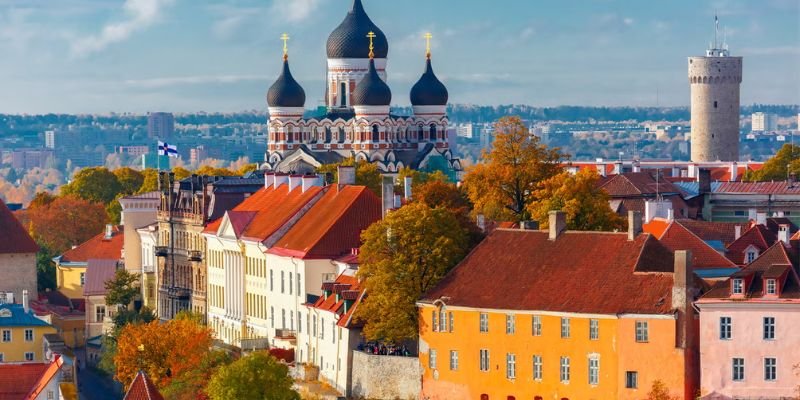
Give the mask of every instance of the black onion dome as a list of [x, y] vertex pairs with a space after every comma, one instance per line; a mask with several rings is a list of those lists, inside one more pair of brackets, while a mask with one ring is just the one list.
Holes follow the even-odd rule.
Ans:
[[369, 68], [367, 73], [361, 81], [357, 85], [351, 96], [351, 101], [353, 105], [360, 106], [386, 106], [390, 105], [392, 96], [389, 86], [381, 79], [376, 70], [374, 60], [370, 59]]
[[267, 102], [270, 107], [304, 107], [306, 98], [304, 90], [300, 85], [293, 77], [289, 68], [288, 60], [284, 60], [282, 73], [269, 89], [267, 95]]
[[373, 41], [374, 53], [374, 58], [386, 58], [388, 54], [388, 42], [383, 32], [373, 23], [364, 10], [361, 0], [354, 0], [352, 8], [348, 13], [343, 21], [330, 35], [327, 41], [327, 57], [332, 59], [347, 58], [367, 58], [369, 53], [367, 36], [369, 32], [373, 32], [376, 36]]
[[432, 70], [431, 61], [428, 57], [426, 64], [426, 70], [411, 90], [410, 95], [411, 104], [417, 106], [442, 105], [446, 105], [449, 97], [448, 92], [445, 86], [436, 76]]

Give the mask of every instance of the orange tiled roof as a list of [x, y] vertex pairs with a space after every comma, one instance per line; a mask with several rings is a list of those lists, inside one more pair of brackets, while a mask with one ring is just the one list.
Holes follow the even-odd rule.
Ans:
[[163, 397], [152, 382], [143, 371], [139, 371], [128, 389], [123, 400], [163, 400]]
[[679, 194], [680, 190], [670, 182], [663, 178], [656, 180], [650, 172], [630, 172], [616, 175], [602, 182], [599, 187], [603, 189], [612, 197], [623, 197], [640, 196], [660, 194]]
[[754, 224], [748, 229], [737, 239], [727, 247], [727, 257], [737, 264], [742, 265], [746, 265], [745, 252], [748, 247], [752, 245], [758, 249], [760, 254], [769, 248], [777, 239], [776, 235], [767, 229], [764, 225]]
[[[328, 297], [321, 296], [311, 307], [337, 314], [340, 316], [336, 325], [346, 328], [351, 327], [356, 325], [351, 318], [362, 299], [363, 290], [357, 277], [355, 269], [348, 269], [338, 276], [334, 282], [323, 283], [323, 290], [328, 289], [331, 293]], [[350, 307], [345, 307], [345, 301], [352, 302]]]
[[673, 283], [673, 254], [651, 235], [643, 233], [630, 242], [626, 233], [577, 232], [564, 232], [555, 241], [548, 240], [548, 232], [497, 229], [482, 242], [431, 291], [425, 294], [422, 301], [429, 302], [448, 296], [447, 304], [478, 308], [508, 310], [531, 310], [609, 314], [632, 313], [655, 314], [668, 314], [672, 312], [671, 298]]
[[735, 234], [736, 226], [740, 226], [745, 229], [748, 224], [728, 222], [716, 222], [700, 220], [686, 219], [679, 219], [676, 221], [704, 241], [720, 241], [726, 246], [733, 242], [736, 238]]
[[335, 187], [328, 190], [289, 231], [268, 250], [269, 253], [304, 258], [336, 258], [359, 246], [361, 232], [375, 222], [381, 219], [382, 213], [380, 199], [364, 186], [352, 186], [348, 185], [341, 188]]
[[671, 224], [671, 221], [661, 218], [656, 217], [642, 226], [644, 232], [651, 234], [658, 239], [662, 239], [661, 238]]
[[659, 239], [659, 241], [672, 251], [683, 250], [690, 250], [692, 258], [692, 266], [699, 269], [706, 268], [735, 268], [736, 264], [721, 254], [684, 226], [680, 222], [676, 221], [670, 225]]
[[38, 397], [44, 390], [59, 371], [63, 364], [63, 360], [59, 354], [54, 360], [47, 365], [47, 367], [25, 398], [26, 399], [37, 399]]
[[30, 236], [14, 215], [0, 198], [0, 233], [2, 233], [0, 240], [0, 254], [21, 253], [35, 253], [39, 250], [38, 246]]
[[764, 297], [764, 287], [763, 278], [772, 278], [781, 281], [780, 295], [778, 299], [785, 300], [790, 299], [796, 301], [800, 298], [800, 281], [793, 267], [796, 263], [791, 262], [797, 256], [789, 252], [782, 242], [777, 241], [751, 263], [728, 279], [715, 284], [712, 289], [703, 296], [700, 301], [727, 299], [735, 301], [741, 301], [741, 297], [737, 298], [731, 298], [730, 287], [732, 278], [744, 278], [749, 277], [744, 298], [749, 299], [760, 299]]
[[27, 398], [27, 396], [49, 368], [49, 363], [0, 364], [0, 400], [18, 400]]
[[111, 239], [106, 239], [104, 232], [99, 234], [76, 247], [67, 251], [62, 254], [60, 263], [69, 262], [86, 263], [90, 259], [113, 259], [118, 260], [122, 257], [123, 239], [124, 233], [121, 226], [113, 226]]

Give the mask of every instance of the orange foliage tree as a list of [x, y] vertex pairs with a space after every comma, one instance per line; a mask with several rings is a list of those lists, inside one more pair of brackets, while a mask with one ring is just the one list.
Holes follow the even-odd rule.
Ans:
[[26, 219], [33, 237], [40, 243], [58, 255], [74, 246], [80, 244], [103, 231], [107, 216], [103, 204], [95, 203], [72, 196], [62, 196], [50, 201], [30, 208], [26, 213]]
[[113, 359], [116, 369], [115, 379], [128, 387], [139, 370], [145, 371], [158, 388], [164, 388], [174, 380], [180, 380], [204, 363], [209, 354], [212, 341], [212, 334], [210, 329], [188, 318], [179, 318], [163, 323], [156, 321], [145, 324], [129, 324], [122, 329], [117, 339], [117, 352]]

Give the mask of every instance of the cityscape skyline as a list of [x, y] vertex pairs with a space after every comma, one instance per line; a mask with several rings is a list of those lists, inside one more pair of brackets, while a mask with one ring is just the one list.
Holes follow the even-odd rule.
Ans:
[[[688, 106], [690, 89], [686, 77], [687, 56], [701, 55], [713, 37], [714, 13], [718, 14], [733, 55], [745, 57], [741, 104], [800, 104], [800, 5], [792, 0], [703, 2], [700, 6], [688, 1], [644, 5], [634, 1], [605, 1], [578, 6], [574, 3], [519, 8], [514, 1], [503, 7], [469, 0], [454, 14], [451, 2], [415, 2], [365, 2], [365, 7], [389, 39], [388, 82], [394, 94], [393, 105], [408, 105], [408, 92], [424, 67], [425, 32], [431, 31], [436, 72], [451, 92], [451, 103], [610, 106]], [[349, 5], [349, 0], [278, 0], [265, 4], [250, 0], [189, 3], [184, 0], [129, 0], [111, 3], [97, 0], [70, 0], [55, 5], [42, 1], [0, 0], [0, 48], [10, 61], [0, 66], [0, 83], [13, 95], [0, 98], [0, 113], [84, 113], [170, 111], [176, 112], [266, 110], [265, 92], [280, 70], [281, 32], [290, 34], [289, 52], [294, 75], [308, 92], [307, 109], [317, 106], [324, 97], [325, 40]]]

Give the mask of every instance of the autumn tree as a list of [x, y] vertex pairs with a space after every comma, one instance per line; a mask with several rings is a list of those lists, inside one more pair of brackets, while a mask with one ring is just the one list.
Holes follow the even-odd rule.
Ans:
[[669, 390], [665, 384], [660, 380], [655, 380], [652, 384], [651, 389], [648, 394], [648, 397], [644, 400], [677, 400], [680, 398], [677, 396], [672, 396]]
[[533, 200], [537, 184], [561, 172], [561, 162], [564, 158], [557, 148], [551, 149], [541, 143], [538, 137], [529, 134], [528, 129], [519, 117], [503, 117], [495, 125], [495, 140], [491, 151], [484, 151], [483, 157], [485, 162], [468, 168], [463, 183], [469, 198], [475, 206], [475, 211], [495, 220], [525, 220], [529, 218], [527, 207]]
[[339, 163], [329, 164], [324, 164], [317, 168], [317, 173], [321, 174], [327, 177], [327, 183], [331, 184], [338, 182], [338, 174], [337, 170], [338, 166], [354, 166], [356, 175], [356, 185], [362, 185], [367, 187], [376, 195], [381, 196], [382, 190], [382, 175], [376, 164], [363, 161], [356, 161], [351, 157]]
[[238, 168], [235, 175], [239, 175], [243, 176], [247, 174], [258, 170], [260, 166], [256, 163], [247, 163]]
[[528, 206], [528, 210], [534, 220], [539, 221], [541, 227], [546, 228], [549, 221], [549, 211], [563, 211], [566, 215], [567, 228], [573, 230], [594, 230], [609, 231], [626, 228], [626, 221], [611, 209], [609, 205], [609, 194], [598, 187], [599, 176], [596, 171], [588, 169], [582, 169], [574, 175], [565, 171], [540, 183], [539, 187], [534, 194], [535, 200]]
[[364, 335], [370, 340], [382, 340], [393, 342], [416, 338], [418, 334], [416, 300], [440, 281], [443, 276], [464, 257], [467, 247], [467, 236], [454, 215], [444, 208], [431, 208], [420, 202], [413, 202], [391, 213], [383, 220], [375, 223], [362, 233], [363, 244], [361, 248], [360, 258], [361, 264], [357, 275], [364, 280], [364, 286], [368, 295], [357, 310], [358, 318], [365, 322]]
[[208, 165], [204, 165], [197, 169], [194, 174], [198, 175], [215, 176], [235, 176], [239, 175], [238, 173], [230, 170], [226, 168], [218, 168]]
[[173, 167], [172, 171], [174, 175], [174, 179], [177, 181], [190, 177], [193, 173], [191, 172], [185, 168], [179, 166], [174, 168]]
[[165, 398], [173, 400], [202, 400], [209, 399], [206, 388], [214, 373], [221, 367], [232, 363], [231, 357], [225, 350], [211, 350], [195, 368], [189, 370], [181, 376], [171, 380], [171, 382], [160, 391]]
[[149, 168], [142, 172], [143, 177], [143, 181], [137, 193], [146, 193], [151, 192], [158, 191], [158, 170]]
[[32, 208], [27, 211], [27, 217], [32, 235], [37, 242], [46, 247], [55, 254], [60, 254], [74, 246], [80, 244], [103, 231], [106, 221], [106, 214], [102, 204], [95, 203], [69, 195], [59, 197], [46, 205]]
[[300, 400], [300, 395], [292, 389], [293, 381], [288, 372], [288, 367], [264, 351], [256, 351], [230, 364], [219, 368], [208, 383], [207, 392], [211, 400], [243, 399], [262, 400]]
[[471, 216], [472, 206], [463, 190], [462, 190], [455, 185], [444, 180], [435, 175], [431, 177], [422, 184], [412, 185], [412, 201], [420, 202], [431, 208], [444, 208], [453, 214], [459, 222], [462, 229], [468, 236], [469, 250], [476, 245], [483, 239], [484, 235]]
[[48, 192], [37, 192], [29, 204], [27, 209], [30, 209], [45, 206], [51, 203], [56, 200], [57, 196], [55, 196]]
[[743, 179], [753, 181], [782, 181], [787, 179], [790, 173], [800, 176], [800, 146], [789, 144], [784, 144], [778, 152], [764, 163], [761, 169], [754, 171], [748, 171]]
[[145, 371], [159, 389], [165, 387], [173, 380], [181, 379], [203, 361], [209, 352], [212, 341], [212, 334], [210, 329], [189, 319], [179, 318], [162, 323], [158, 321], [142, 324], [127, 324], [120, 332], [116, 340], [116, 354], [113, 358], [116, 372], [115, 379], [121, 382], [125, 387], [129, 386], [138, 371]]
[[89, 201], [106, 204], [113, 200], [122, 189], [122, 187], [114, 174], [104, 167], [83, 168], [74, 176], [72, 181], [61, 188], [61, 195], [72, 195]]
[[128, 167], [124, 167], [114, 170], [113, 173], [117, 179], [121, 187], [120, 193], [127, 195], [131, 195], [138, 192], [144, 182], [144, 175], [140, 172]]

